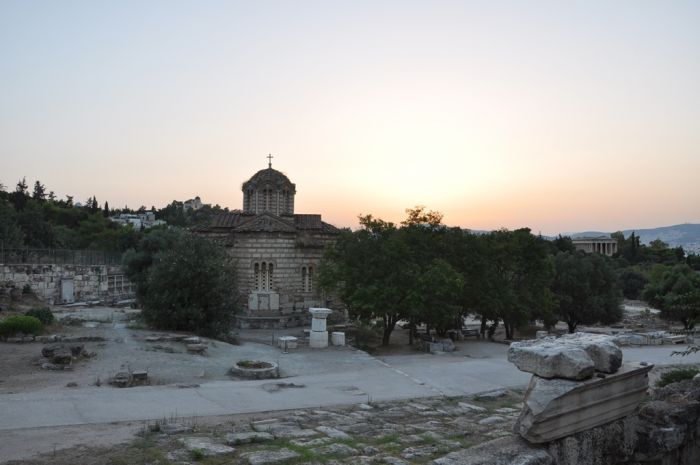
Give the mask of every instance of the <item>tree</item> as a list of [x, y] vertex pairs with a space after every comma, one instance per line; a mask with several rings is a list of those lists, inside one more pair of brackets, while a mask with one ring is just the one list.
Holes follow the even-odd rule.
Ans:
[[624, 297], [628, 299], [639, 299], [644, 288], [648, 282], [648, 280], [646, 276], [640, 272], [632, 268], [624, 268], [619, 274], [619, 281]]
[[199, 334], [216, 336], [226, 333], [232, 326], [238, 306], [239, 296], [236, 290], [234, 266], [230, 258], [222, 248], [207, 240], [180, 230], [155, 230], [141, 240], [137, 249], [128, 251], [124, 257], [125, 270], [129, 279], [136, 284], [138, 298], [143, 308], [143, 317], [152, 327], [160, 329], [193, 331]]
[[26, 182], [26, 177], [24, 177], [20, 180], [19, 180], [16, 186], [15, 192], [24, 195], [22, 196], [27, 196], [28, 194], [28, 186]]
[[38, 179], [34, 185], [34, 187], [32, 197], [35, 200], [40, 201], [44, 201], [46, 198], [45, 188]]
[[0, 244], [5, 248], [15, 248], [23, 246], [23, 233], [16, 221], [16, 214], [10, 203], [3, 199], [0, 199]]
[[103, 216], [107, 218], [108, 217], [110, 216], [110, 212], [109, 205], [107, 201], [106, 200], [104, 205], [103, 212]]
[[560, 233], [555, 239], [551, 241], [553, 248], [553, 253], [556, 254], [556, 252], [575, 252], [576, 250], [571, 237], [567, 236], [562, 236]]
[[412, 277], [418, 272], [408, 259], [409, 251], [398, 236], [398, 230], [394, 224], [367, 215], [359, 217], [361, 228], [353, 232], [343, 231], [335, 245], [328, 249], [319, 268], [318, 279], [322, 289], [337, 294], [346, 306], [350, 317], [371, 323], [379, 318], [382, 326], [382, 345], [388, 345], [396, 323], [407, 315], [406, 306], [412, 282]]
[[22, 178], [17, 184], [15, 190], [10, 197], [16, 211], [21, 211], [24, 207], [29, 197], [27, 189], [26, 178]]
[[615, 273], [604, 257], [597, 254], [586, 254], [582, 252], [576, 253], [559, 253], [554, 257], [555, 273], [552, 288], [558, 307], [559, 318], [568, 324], [569, 333], [573, 333], [579, 324], [612, 323], [620, 320], [622, 316], [621, 304], [621, 297]]
[[643, 292], [643, 298], [656, 308], [661, 310], [660, 316], [666, 320], [679, 321], [683, 324], [685, 329], [693, 329], [700, 314], [700, 275], [685, 264], [681, 264], [670, 267], [666, 267], [659, 265], [652, 271], [650, 280]]
[[42, 206], [37, 200], [31, 199], [26, 202], [24, 209], [17, 214], [17, 223], [22, 230], [24, 237], [25, 244], [30, 247], [45, 248], [55, 247], [55, 238], [53, 229], [50, 223], [46, 220]]
[[485, 290], [484, 303], [488, 317], [497, 323], [498, 319], [503, 321], [507, 339], [513, 339], [516, 328], [536, 318], [551, 322], [552, 295], [550, 289], [550, 285], [553, 274], [553, 267], [549, 254], [550, 246], [544, 239], [532, 235], [529, 229], [524, 228], [513, 231], [503, 230], [495, 231], [483, 237], [488, 263], [485, 280], [489, 284]]
[[[435, 328], [439, 336], [444, 336], [447, 330], [454, 328], [460, 317], [462, 307], [460, 306], [464, 281], [461, 275], [445, 260], [437, 258], [432, 260], [426, 268], [417, 274], [415, 284], [411, 287], [409, 296], [407, 300], [407, 308], [413, 324], [420, 322], [425, 323], [427, 328]], [[461, 321], [456, 325], [461, 328]]]
[[430, 210], [426, 210], [426, 207], [420, 205], [410, 209], [406, 209], [407, 219], [401, 222], [402, 226], [423, 225], [437, 227], [441, 225], [443, 217], [442, 213]]

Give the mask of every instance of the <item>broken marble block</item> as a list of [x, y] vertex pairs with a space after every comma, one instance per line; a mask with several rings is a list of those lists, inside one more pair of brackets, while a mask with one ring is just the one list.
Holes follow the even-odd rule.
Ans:
[[514, 428], [516, 432], [531, 443], [545, 443], [602, 425], [631, 414], [645, 398], [648, 385], [648, 373], [654, 365], [643, 365], [639, 363], [625, 363], [616, 373], [602, 377], [597, 377], [583, 381], [575, 381], [564, 379], [547, 379], [537, 376], [532, 377], [524, 398], [522, 412]]
[[618, 345], [614, 342], [614, 337], [606, 335], [587, 333], [575, 333], [562, 335], [559, 339], [559, 342], [571, 346], [582, 347], [593, 361], [595, 366], [595, 370], [604, 373], [614, 373], [619, 369], [622, 364], [622, 352]]
[[531, 373], [544, 378], [562, 378], [574, 380], [582, 380], [592, 377], [595, 371], [594, 362], [581, 347], [568, 347], [558, 343], [554, 338], [544, 338], [539, 340], [516, 342], [512, 343], [508, 350], [508, 361], [515, 364], [519, 370]]
[[585, 333], [576, 333], [563, 336], [559, 338], [547, 337], [540, 339], [512, 343], [508, 351], [508, 360], [513, 363], [522, 371], [529, 372], [544, 378], [561, 378], [573, 380], [583, 380], [592, 377], [595, 371], [607, 373], [615, 373], [622, 363], [622, 352], [609, 336]]

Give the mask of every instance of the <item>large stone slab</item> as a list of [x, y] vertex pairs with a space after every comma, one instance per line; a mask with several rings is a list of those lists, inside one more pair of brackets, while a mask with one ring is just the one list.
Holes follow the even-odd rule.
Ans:
[[648, 373], [654, 365], [642, 365], [638, 363], [626, 363], [616, 373], [602, 378], [598, 377], [584, 381], [576, 381], [561, 379], [549, 379], [533, 376], [525, 394], [523, 410], [514, 428], [522, 437], [533, 443], [541, 443], [548, 442], [604, 424], [631, 414], [645, 398], [648, 385]]
[[297, 452], [284, 448], [277, 450], [273, 450], [254, 452], [247, 453], [242, 455], [242, 459], [243, 457], [249, 465], [264, 465], [283, 462], [299, 457]]
[[487, 442], [471, 448], [453, 452], [430, 463], [435, 465], [554, 465], [554, 461], [547, 451], [530, 445], [516, 437], [508, 437]]
[[516, 365], [520, 370], [532, 373], [543, 378], [561, 378], [573, 380], [581, 380], [591, 378], [596, 371], [607, 373], [614, 373], [620, 366], [622, 362], [622, 352], [610, 336], [582, 333], [576, 333], [557, 338], [549, 337], [533, 340], [512, 343], [508, 351], [508, 360]]
[[235, 452], [235, 448], [221, 444], [215, 443], [209, 438], [203, 437], [187, 437], [185, 438], [181, 438], [179, 441], [188, 451], [195, 452], [195, 451], [201, 454], [205, 457], [213, 457], [223, 455], [231, 454]]

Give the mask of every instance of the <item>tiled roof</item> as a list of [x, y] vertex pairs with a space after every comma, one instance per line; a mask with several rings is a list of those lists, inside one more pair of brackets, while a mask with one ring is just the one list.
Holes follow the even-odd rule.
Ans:
[[340, 232], [338, 228], [321, 220], [321, 215], [311, 214], [300, 214], [279, 216], [266, 212], [261, 214], [257, 214], [236, 212], [229, 212], [220, 214], [214, 217], [208, 227], [201, 228], [201, 230], [226, 229], [237, 232], [284, 232], [313, 231], [330, 234], [337, 234]]

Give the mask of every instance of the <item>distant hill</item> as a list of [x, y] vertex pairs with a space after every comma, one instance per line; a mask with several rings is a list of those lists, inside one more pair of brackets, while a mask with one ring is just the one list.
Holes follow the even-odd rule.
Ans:
[[[654, 240], [659, 239], [673, 247], [681, 246], [688, 252], [693, 252], [700, 255], [700, 224], [694, 224], [687, 223], [677, 225], [646, 229], [631, 229], [622, 231], [626, 238], [634, 231], [642, 243], [647, 244]], [[562, 235], [568, 235], [572, 237], [578, 237], [608, 235], [611, 232], [589, 231], [584, 232], [568, 233], [562, 233]]]

